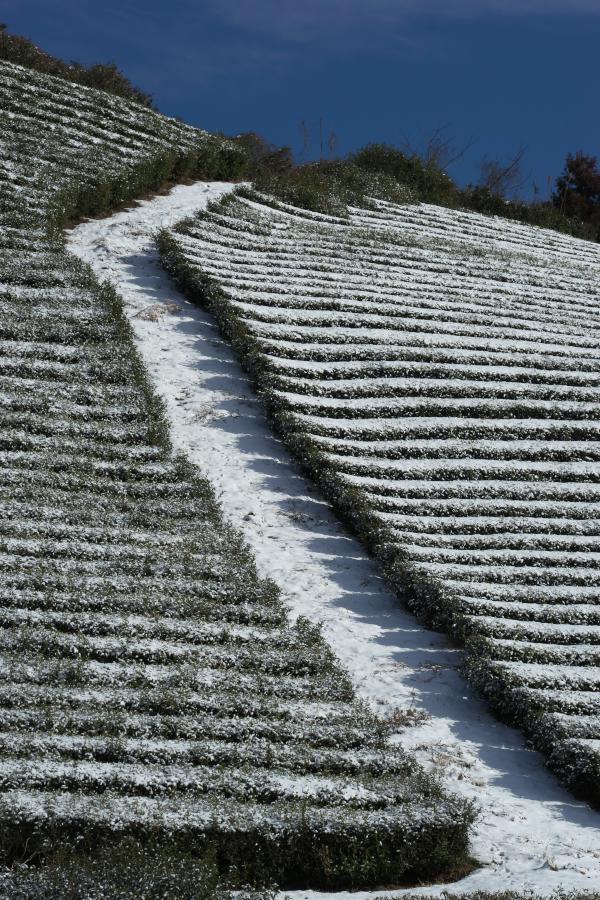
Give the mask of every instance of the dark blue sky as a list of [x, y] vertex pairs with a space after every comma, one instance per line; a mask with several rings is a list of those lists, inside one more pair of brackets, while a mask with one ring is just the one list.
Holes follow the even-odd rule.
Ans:
[[460, 182], [477, 178], [482, 156], [508, 158], [521, 144], [528, 148], [524, 168], [545, 191], [548, 177], [560, 173], [566, 152], [580, 149], [600, 156], [600, 117], [598, 113], [598, 59], [600, 55], [600, 0], [92, 0], [0, 0], [0, 15], [11, 31], [28, 35], [49, 52], [84, 62], [115, 61], [133, 81], [153, 94], [161, 110], [208, 129], [235, 133], [254, 129], [276, 143], [301, 147], [299, 121], [306, 120], [312, 134], [311, 156], [318, 153], [318, 119], [338, 134], [340, 152], [348, 152], [370, 141], [401, 143], [406, 137], [417, 147], [440, 125], [459, 147], [473, 139], [471, 150], [449, 170]]

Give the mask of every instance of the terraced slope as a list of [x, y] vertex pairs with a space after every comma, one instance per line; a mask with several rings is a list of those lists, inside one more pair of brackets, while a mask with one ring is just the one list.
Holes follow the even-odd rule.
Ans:
[[182, 170], [234, 173], [238, 152], [230, 145], [117, 99], [5, 64], [0, 67], [1, 152], [0, 211], [0, 770], [0, 850], [4, 861], [51, 852], [66, 841], [94, 850], [129, 835], [201, 856], [208, 849], [223, 871], [235, 866], [245, 879], [326, 886], [375, 884], [434, 874], [464, 857], [471, 810], [446, 796], [405, 755], [388, 747], [385, 729], [354, 700], [351, 687], [317, 633], [304, 623], [289, 628], [275, 587], [259, 579], [242, 539], [224, 524], [207, 483], [171, 454], [160, 409], [146, 382], [116, 297], [47, 234], [69, 215], [105, 207]]
[[351, 209], [349, 220], [325, 217], [284, 206], [276, 200], [245, 191], [161, 237], [163, 261], [191, 297], [210, 306], [256, 378], [279, 429], [340, 510], [385, 563], [388, 573], [413, 609], [467, 641], [470, 674], [499, 711], [525, 725], [566, 783], [600, 803], [600, 450], [598, 414], [600, 410], [600, 247], [554, 233], [434, 207], [374, 203], [372, 210]]
[[105, 211], [126, 200], [158, 187], [167, 179], [199, 174], [205, 177], [234, 178], [244, 164], [238, 149], [230, 142], [106, 93], [66, 82], [0, 60], [0, 185], [17, 200], [20, 209], [42, 216], [43, 223], [60, 227], [72, 216]]

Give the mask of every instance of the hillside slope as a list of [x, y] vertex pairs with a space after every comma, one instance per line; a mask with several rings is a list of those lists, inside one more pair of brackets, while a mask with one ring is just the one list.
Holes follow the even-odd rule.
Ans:
[[374, 203], [371, 209], [351, 209], [349, 219], [308, 213], [246, 190], [161, 237], [163, 262], [190, 297], [209, 305], [255, 378], [281, 432], [339, 510], [363, 536], [413, 610], [468, 642], [470, 675], [502, 714], [523, 724], [547, 755], [551, 765], [572, 788], [600, 803], [600, 633], [599, 516], [600, 444], [598, 440], [600, 247], [505, 221], [431, 207]]
[[[155, 389], [163, 400], [174, 446], [183, 451], [213, 485], [227, 521], [242, 532], [252, 550], [260, 575], [276, 583], [293, 620], [301, 615], [322, 626], [323, 635], [349, 675], [357, 693], [395, 732], [391, 739], [411, 754], [449, 790], [475, 802], [479, 813], [470, 833], [470, 852], [481, 864], [459, 883], [465, 895], [478, 890], [514, 890], [520, 898], [528, 890], [547, 897], [560, 887], [583, 890], [600, 881], [600, 816], [558, 783], [523, 734], [497, 721], [459, 672], [465, 652], [445, 635], [420, 625], [382, 578], [381, 566], [350, 533], [309, 477], [305, 477], [266, 417], [264, 404], [211, 313], [185, 299], [161, 265], [154, 237], [160, 229], [171, 227], [231, 190], [231, 185], [200, 181], [142, 201], [109, 217], [85, 221], [67, 233], [68, 248], [92, 267], [98, 279], [118, 284], [124, 310]], [[295, 900], [320, 900], [322, 892], [292, 891]], [[359, 891], [354, 900], [372, 900], [381, 891]]]
[[355, 700], [347, 679], [316, 631], [305, 624], [288, 627], [276, 589], [260, 579], [240, 536], [225, 525], [208, 484], [171, 452], [162, 413], [134, 351], [117, 295], [66, 252], [58, 238], [60, 225], [79, 214], [103, 210], [182, 174], [234, 177], [242, 162], [235, 146], [127, 102], [4, 63], [0, 66], [1, 182], [0, 332], [1, 512], [0, 714], [2, 853], [5, 861], [51, 855], [65, 841], [90, 851], [130, 834], [198, 856], [208, 850], [221, 868], [259, 882], [366, 885], [434, 874], [464, 858], [471, 812], [467, 804], [449, 797], [404, 754], [387, 747], [385, 729]]
[[103, 212], [146, 191], [159, 187], [165, 180], [201, 174], [207, 177], [235, 177], [244, 165], [242, 154], [232, 143], [151, 111], [132, 102], [0, 61], [0, 181], [3, 191], [3, 207], [42, 216], [45, 225], [49, 222], [60, 228], [71, 216]]

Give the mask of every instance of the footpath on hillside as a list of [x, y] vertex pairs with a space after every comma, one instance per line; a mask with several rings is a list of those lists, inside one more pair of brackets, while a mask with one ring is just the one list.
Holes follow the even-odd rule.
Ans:
[[[483, 866], [460, 884], [461, 890], [536, 889], [545, 893], [558, 889], [593, 889], [600, 881], [600, 816], [569, 795], [546, 770], [540, 755], [528, 749], [521, 734], [498, 723], [459, 675], [461, 655], [442, 635], [426, 630], [401, 609], [358, 542], [351, 538], [272, 434], [260, 404], [229, 346], [220, 337], [212, 317], [186, 302], [160, 267], [152, 236], [159, 228], [171, 225], [231, 188], [224, 183], [186, 185], [106, 219], [88, 221], [69, 234], [69, 249], [93, 266], [98, 277], [112, 282], [121, 293], [143, 357], [157, 390], [165, 401], [176, 449], [183, 449], [213, 485], [227, 518], [244, 532], [263, 574], [279, 584], [293, 618], [303, 615], [323, 624], [323, 634], [351, 675], [359, 693], [380, 715], [398, 722], [397, 742], [415, 752], [421, 764], [440, 775], [447, 787], [477, 801], [482, 811], [474, 833], [473, 854]], [[385, 895], [379, 891], [334, 895], [358, 899]], [[316, 899], [318, 892], [299, 891], [287, 896]], [[440, 894], [444, 887], [407, 893]], [[393, 891], [384, 896], [403, 896], [407, 891]]]

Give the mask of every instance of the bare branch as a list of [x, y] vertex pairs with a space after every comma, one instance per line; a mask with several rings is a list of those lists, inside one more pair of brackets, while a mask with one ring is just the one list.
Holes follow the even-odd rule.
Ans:
[[339, 145], [339, 140], [338, 136], [334, 130], [330, 129], [327, 141], [328, 153], [329, 160], [334, 158]]
[[300, 131], [302, 142], [302, 153], [301, 158], [305, 162], [308, 157], [310, 145], [310, 130], [306, 120], [302, 119], [298, 126]]
[[404, 134], [401, 146], [402, 152], [407, 156], [420, 158], [425, 165], [435, 167], [444, 170], [463, 157], [471, 148], [476, 141], [472, 138], [462, 147], [456, 147], [452, 138], [445, 134], [450, 124], [446, 124], [436, 127], [419, 150]]
[[526, 153], [526, 149], [522, 144], [516, 152], [506, 163], [502, 163], [497, 159], [483, 158], [480, 165], [480, 173], [479, 186], [492, 192], [505, 196], [510, 192], [513, 196], [526, 185], [529, 176], [523, 174], [522, 165]]

